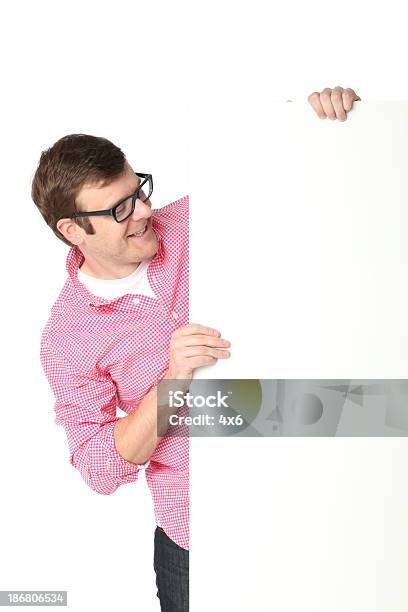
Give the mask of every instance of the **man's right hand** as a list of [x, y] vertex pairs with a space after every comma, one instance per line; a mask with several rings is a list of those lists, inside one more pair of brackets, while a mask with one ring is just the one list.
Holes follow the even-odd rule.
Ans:
[[222, 338], [219, 331], [209, 327], [197, 324], [190, 324], [179, 328], [173, 332], [170, 343], [169, 360], [169, 366], [165, 378], [170, 379], [184, 379], [188, 380], [192, 378], [194, 370], [199, 367], [215, 364], [219, 358], [229, 358], [230, 353], [226, 348], [230, 346], [230, 342]]
[[[154, 385], [142, 399], [136, 409], [126, 416], [117, 420], [114, 429], [114, 437], [116, 449], [124, 459], [138, 465], [146, 464], [152, 455], [159, 441], [165, 434], [169, 424], [169, 416], [174, 413], [175, 408], [168, 406], [168, 401], [161, 405], [157, 385]], [[194, 370], [201, 366], [215, 364], [219, 358], [228, 358], [230, 354], [226, 347], [230, 346], [229, 342], [221, 338], [220, 332], [209, 327], [196, 324], [191, 324], [179, 328], [173, 332], [170, 342], [169, 359], [169, 367], [163, 379], [172, 380], [178, 379], [181, 390], [190, 383]]]

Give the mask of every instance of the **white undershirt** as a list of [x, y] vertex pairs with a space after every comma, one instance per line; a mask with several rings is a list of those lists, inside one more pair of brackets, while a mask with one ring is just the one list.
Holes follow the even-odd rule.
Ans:
[[154, 298], [156, 297], [149, 283], [147, 275], [147, 268], [152, 258], [142, 261], [134, 272], [124, 278], [114, 279], [102, 279], [96, 278], [85, 273], [78, 269], [78, 279], [93, 295], [111, 300], [127, 294], [140, 294]]

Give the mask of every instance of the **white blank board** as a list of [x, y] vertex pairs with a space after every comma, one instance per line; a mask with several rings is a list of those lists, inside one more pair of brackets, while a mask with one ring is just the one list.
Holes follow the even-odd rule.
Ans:
[[408, 503], [406, 438], [194, 438], [192, 442], [191, 465], [192, 543], [190, 575], [191, 612], [230, 610], [237, 612], [404, 612], [408, 609], [408, 530], [407, 521]]
[[[408, 252], [405, 238], [408, 228], [408, 102], [358, 103], [345, 123], [318, 120], [307, 104], [217, 100], [193, 105], [190, 115], [191, 241], [191, 320], [217, 327], [231, 342], [232, 358], [196, 372], [199, 378], [407, 378], [408, 340], [406, 275]], [[408, 533], [407, 443], [405, 438], [193, 438], [191, 456], [192, 542], [191, 571], [191, 610], [197, 612], [215, 609], [266, 612], [345, 612], [402, 612], [408, 608], [408, 587], [406, 581]]]
[[319, 120], [307, 104], [293, 103], [256, 103], [195, 104], [190, 112], [190, 175], [192, 187], [191, 250], [191, 320], [214, 325], [231, 341], [232, 356], [211, 371], [202, 369], [197, 375], [204, 377], [229, 378], [405, 378], [408, 366], [408, 296], [406, 278], [408, 253], [408, 102], [357, 103], [345, 123]]

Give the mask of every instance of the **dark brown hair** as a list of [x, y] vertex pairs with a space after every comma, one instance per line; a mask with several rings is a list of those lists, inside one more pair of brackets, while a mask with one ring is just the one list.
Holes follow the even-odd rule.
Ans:
[[[57, 237], [70, 246], [72, 246], [56, 228], [57, 221], [62, 218], [71, 218], [74, 212], [78, 212], [76, 198], [83, 185], [101, 182], [101, 186], [107, 185], [125, 171], [126, 158], [121, 149], [105, 138], [82, 134], [72, 134], [63, 137], [47, 150], [43, 151], [33, 179], [31, 196], [46, 222], [51, 228]], [[75, 221], [89, 234], [94, 234], [95, 230], [88, 218], [79, 218]]]

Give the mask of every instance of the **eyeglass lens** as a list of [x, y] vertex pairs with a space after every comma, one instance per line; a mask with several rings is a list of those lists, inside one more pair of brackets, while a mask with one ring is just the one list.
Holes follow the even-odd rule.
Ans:
[[[115, 209], [115, 213], [117, 221], [119, 222], [126, 219], [132, 212], [133, 205], [131, 196], [124, 201]], [[152, 192], [151, 186], [152, 182], [149, 178], [146, 183], [145, 182], [143, 186], [138, 192], [138, 199], [144, 202], [149, 198]]]

